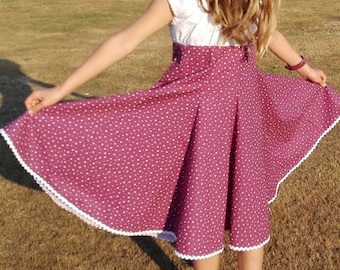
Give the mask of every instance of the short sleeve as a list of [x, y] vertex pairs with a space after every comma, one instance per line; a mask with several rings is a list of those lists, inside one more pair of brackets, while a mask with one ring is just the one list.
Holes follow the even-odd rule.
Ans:
[[193, 10], [199, 6], [199, 0], [168, 0], [168, 2], [173, 13], [175, 17], [180, 18], [186, 18], [193, 14]]

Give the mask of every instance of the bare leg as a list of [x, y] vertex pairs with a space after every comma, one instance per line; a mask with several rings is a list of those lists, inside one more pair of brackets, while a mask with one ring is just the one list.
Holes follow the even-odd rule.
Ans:
[[195, 270], [218, 270], [219, 262], [219, 255], [216, 255], [212, 257], [206, 259], [198, 260], [193, 261], [194, 269]]
[[249, 251], [242, 252], [238, 252], [238, 270], [262, 270], [264, 251], [264, 247], [257, 249]]

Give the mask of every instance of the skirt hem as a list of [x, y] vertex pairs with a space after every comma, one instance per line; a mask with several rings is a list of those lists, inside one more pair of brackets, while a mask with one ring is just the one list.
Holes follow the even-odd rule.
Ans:
[[328, 134], [337, 124], [340, 120], [340, 117], [338, 117], [321, 135], [316, 141], [303, 158], [294, 166], [292, 168], [278, 183], [276, 187], [276, 191], [274, 196], [273, 197], [273, 198], [268, 201], [268, 204], [270, 204], [275, 201], [276, 197], [277, 198], [280, 185], [287, 179], [289, 175], [303, 163], [311, 154], [316, 148], [321, 140], [322, 140], [324, 136]]
[[[148, 230], [135, 232], [131, 232], [113, 229], [87, 214], [71, 203], [57, 192], [41, 177], [30, 168], [21, 157], [16, 148], [9, 137], [3, 129], [0, 129], [0, 134], [2, 135], [22, 167], [31, 175], [43, 190], [50, 196], [52, 200], [62, 208], [72, 213], [88, 224], [111, 233], [123, 236], [149, 236], [158, 238], [170, 242], [176, 242], [176, 234], [170, 231], [158, 230]], [[275, 195], [268, 203], [272, 203], [276, 198], [278, 194], [279, 187], [287, 178], [313, 151], [324, 136], [335, 127], [335, 126], [340, 120], [339, 116], [321, 135], [319, 138], [302, 159], [278, 182]], [[193, 256], [180, 253], [175, 248], [174, 253], [180, 258], [188, 260], [195, 260], [208, 258], [216, 255], [222, 252], [224, 248], [222, 248], [206, 255], [198, 256]], [[230, 249], [237, 251], [248, 251], [260, 248], [269, 242], [270, 236], [262, 243], [252, 247], [242, 247], [234, 246], [229, 244]]]
[[266, 240], [258, 245], [250, 247], [241, 247], [233, 246], [229, 244], [229, 248], [234, 251], [249, 251], [258, 249], [262, 247], [267, 244], [270, 240], [270, 235]]
[[200, 260], [209, 258], [219, 254], [223, 252], [224, 248], [221, 248], [221, 249], [214, 252], [210, 253], [206, 255], [198, 256], [194, 256], [182, 254], [175, 250], [174, 252], [175, 254], [176, 255], [182, 259], [187, 260]]

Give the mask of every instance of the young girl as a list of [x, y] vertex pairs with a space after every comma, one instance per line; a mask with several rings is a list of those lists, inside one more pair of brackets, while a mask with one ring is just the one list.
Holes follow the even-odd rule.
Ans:
[[[217, 0], [152, 0], [146, 12], [127, 28], [111, 37], [95, 50], [93, 54], [61, 84], [53, 88], [34, 91], [25, 101], [28, 112], [0, 131], [23, 166], [52, 198], [56, 202], [88, 223], [113, 233], [124, 235], [149, 235], [175, 242], [175, 253], [182, 258], [194, 260], [194, 269], [218, 269], [218, 254], [222, 252], [225, 229], [230, 233], [230, 247], [238, 252], [239, 269], [262, 269], [263, 247], [269, 240], [268, 204], [276, 198], [278, 186], [297, 165], [309, 154], [321, 137], [340, 119], [340, 96], [326, 84], [326, 75], [321, 71], [310, 67], [275, 28], [279, 1], [265, 0], [239, 1]], [[128, 94], [54, 105], [77, 88], [131, 52], [147, 37], [169, 23], [173, 46], [173, 61], [161, 79], [149, 90]], [[303, 79], [295, 79], [259, 73], [255, 65], [255, 49], [263, 54], [268, 48], [286, 63], [287, 68], [298, 72]]]

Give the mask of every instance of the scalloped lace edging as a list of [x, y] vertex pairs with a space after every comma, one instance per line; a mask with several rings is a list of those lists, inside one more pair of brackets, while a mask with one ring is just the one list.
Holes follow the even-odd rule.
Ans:
[[269, 199], [268, 204], [272, 203], [276, 198], [277, 198], [280, 185], [287, 179], [289, 175], [303, 163], [311, 154], [316, 148], [317, 146], [326, 134], [330, 132], [337, 124], [340, 120], [340, 117], [338, 117], [329, 127], [329, 128], [324, 131], [315, 143], [310, 149], [304, 157], [294, 166], [292, 168], [278, 183], [276, 189], [276, 191], [274, 196], [270, 201]]
[[185, 260], [200, 260], [209, 258], [219, 254], [223, 252], [224, 248], [221, 248], [221, 249], [212, 253], [210, 253], [206, 255], [198, 256], [194, 256], [182, 254], [180, 253], [176, 250], [174, 251], [175, 255], [176, 255], [181, 258]]
[[[87, 214], [68, 201], [68, 200], [55, 191], [46, 181], [37, 174], [24, 162], [11, 140], [3, 129], [0, 129], [0, 133], [3, 137], [13, 152], [15, 156], [24, 169], [34, 178], [39, 185], [53, 200], [56, 203], [61, 207], [74, 214], [79, 218], [90, 225], [118, 235], [127, 236], [148, 236], [157, 237], [163, 240], [171, 242], [176, 241], [176, 236], [172, 231], [155, 230], [151, 230], [136, 232], [129, 232], [113, 229], [92, 217]], [[267, 203], [270, 204], [275, 200], [278, 194], [279, 187], [296, 168], [301, 165], [302, 162], [305, 161], [316, 148], [319, 143], [326, 134], [333, 129], [340, 120], [339, 116], [329, 128], [325, 130], [319, 138], [304, 157], [281, 179], [277, 185], [276, 192], [273, 198]], [[192, 256], [181, 253], [175, 250], [175, 254], [179, 257], [186, 260], [196, 260], [205, 259], [214, 256], [223, 252], [224, 248], [221, 249], [209, 254], [200, 256]], [[264, 242], [256, 246], [250, 247], [237, 247], [229, 244], [230, 249], [237, 251], [248, 251], [257, 249], [262, 247], [269, 242], [270, 238], [269, 236]]]
[[258, 249], [262, 247], [267, 244], [270, 240], [270, 235], [266, 240], [258, 245], [250, 247], [241, 247], [233, 246], [229, 244], [230, 249], [236, 251], [249, 251]]
[[87, 214], [81, 210], [71, 203], [57, 192], [42, 178], [31, 169], [24, 161], [19, 154], [11, 140], [3, 129], [0, 129], [0, 133], [4, 138], [7, 143], [13, 152], [15, 156], [24, 169], [30, 174], [44, 191], [48, 194], [55, 203], [66, 210], [72, 213], [82, 220], [88, 224], [98, 228], [118, 235], [127, 236], [148, 236], [157, 237], [166, 241], [172, 242], [176, 241], [176, 236], [173, 232], [169, 231], [159, 230], [150, 230], [134, 232], [130, 232], [119, 230], [113, 229], [92, 217]]
[[[176, 255], [181, 258], [187, 260], [200, 260], [209, 258], [219, 254], [223, 252], [224, 248], [221, 248], [221, 249], [211, 253], [205, 255], [199, 256], [194, 256], [182, 254], [176, 250], [175, 251], [175, 255]], [[270, 235], [266, 240], [258, 245], [250, 247], [241, 247], [233, 246], [229, 244], [229, 248], [234, 251], [249, 251], [258, 249], [262, 247], [267, 244], [270, 240]]]

